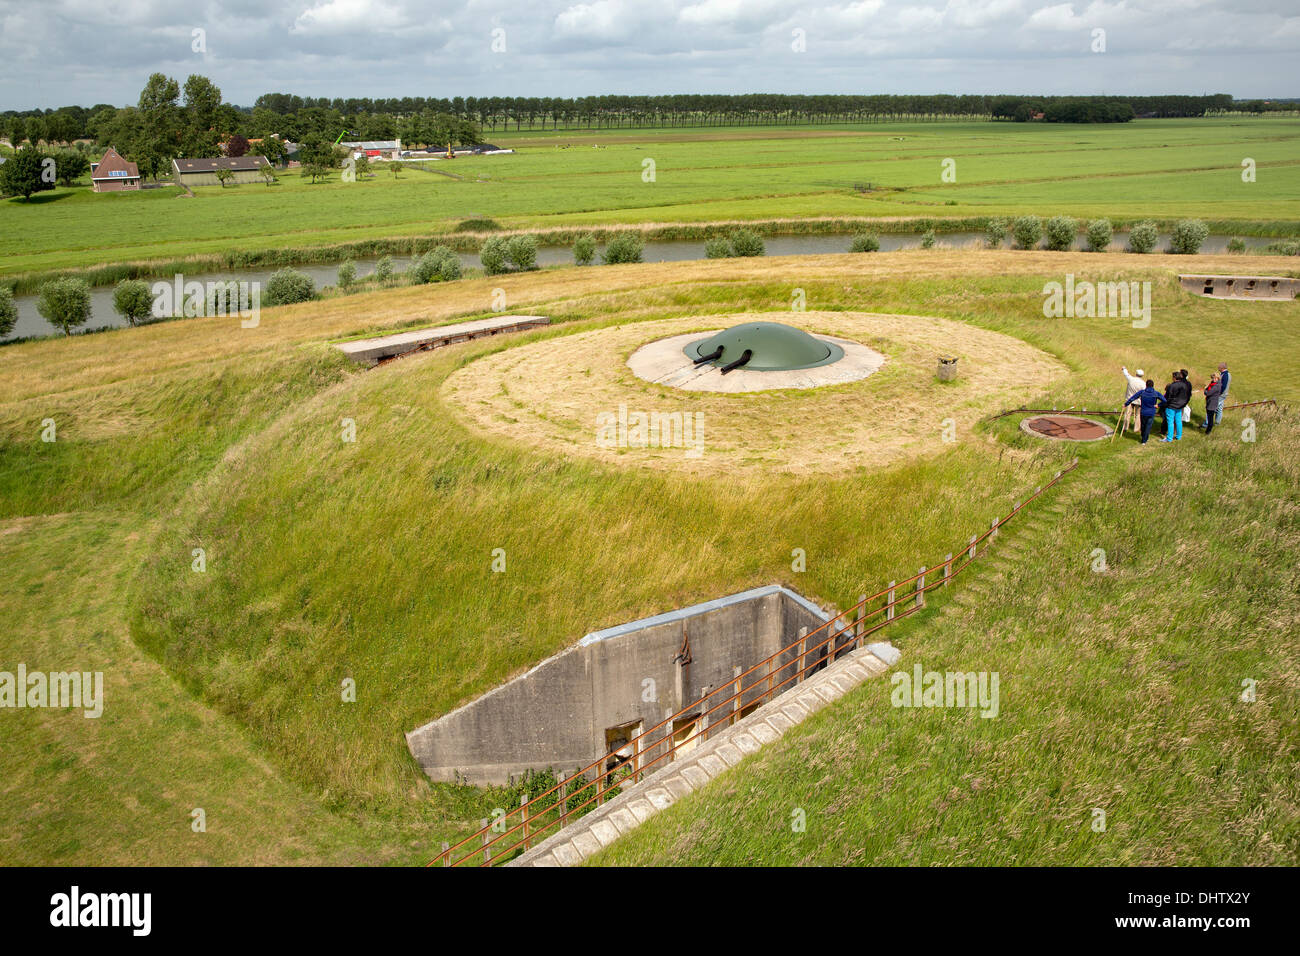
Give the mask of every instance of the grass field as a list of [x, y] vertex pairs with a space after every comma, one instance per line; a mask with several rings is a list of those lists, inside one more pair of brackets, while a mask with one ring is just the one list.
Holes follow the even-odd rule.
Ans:
[[[1006, 721], [889, 710], [881, 683], [864, 687], [752, 762], [754, 776], [724, 778], [616, 849], [617, 859], [674, 862], [884, 861], [1147, 862], [1297, 861], [1296, 794], [1296, 433], [1286, 417], [1260, 418], [1258, 443], [1240, 443], [1231, 421], [1208, 442], [1194, 435], [1174, 449], [1115, 441], [1071, 449], [1021, 436], [1013, 421], [960, 428], [958, 442], [943, 443], [940, 424], [958, 398], [945, 391], [915, 414], [934, 428], [902, 458], [831, 473], [688, 473], [535, 446], [478, 430], [445, 398], [445, 382], [518, 346], [672, 319], [780, 309], [803, 287], [811, 310], [933, 316], [1016, 339], [1069, 370], [1049, 387], [1009, 384], [1007, 402], [1113, 403], [1120, 365], [1191, 369], [1197, 382], [1221, 358], [1233, 362], [1235, 399], [1300, 400], [1294, 369], [1296, 304], [1210, 301], [1180, 291], [1175, 256], [938, 251], [571, 269], [376, 292], [265, 311], [256, 330], [229, 319], [198, 319], [4, 348], [0, 378], [0, 561], [8, 572], [0, 655], [31, 667], [104, 669], [109, 693], [99, 722], [54, 710], [4, 713], [16, 745], [0, 752], [5, 858], [30, 862], [417, 862], [474, 824], [502, 795], [427, 783], [407, 754], [401, 733], [479, 694], [596, 628], [773, 581], [841, 606], [975, 530], [1077, 450], [1084, 459], [1060, 516], [1024, 532], [1025, 564], [973, 572], [987, 595], [963, 610], [940, 601], [894, 636], [909, 657], [935, 667], [1004, 668]], [[348, 366], [327, 343], [352, 334], [490, 314], [493, 287], [505, 288], [512, 310], [552, 315], [551, 329], [447, 349], [365, 373]], [[1041, 286], [1068, 271], [1080, 277], [1151, 279], [1155, 297], [1150, 328], [1114, 319], [1044, 320]], [[1068, 829], [1087, 805], [1115, 808], [1108, 843]], [[1259, 709], [1231, 709], [1240, 675], [1260, 679]], [[1266, 270], [1267, 258], [1206, 256], [1203, 267]], [[793, 805], [808, 808], [808, 844], [791, 842], [785, 822]], [[1086, 573], [1091, 547], [1110, 551], [1112, 575]], [[872, 378], [841, 387], [870, 409]], [[192, 808], [208, 808], [209, 833], [190, 832]], [[492, 549], [507, 550], [509, 573], [490, 573]], [[779, 433], [791, 420], [776, 404], [765, 427]], [[996, 813], [999, 840], [986, 848], [986, 814]], [[793, 547], [808, 552], [807, 572], [790, 570]], [[58, 441], [39, 441], [45, 419], [58, 423]], [[355, 679], [357, 703], [343, 703], [338, 688]], [[205, 549], [206, 572], [192, 571], [193, 548]], [[356, 442], [341, 441], [344, 418], [356, 423]]]
[[[485, 216], [517, 228], [822, 217], [937, 218], [1019, 214], [1105, 216], [1124, 222], [1197, 216], [1220, 223], [1226, 231], [1291, 236], [1300, 230], [1300, 120], [1290, 118], [1137, 121], [1118, 127], [987, 123], [881, 124], [788, 130], [722, 129], [500, 135], [499, 145], [515, 147], [517, 154], [460, 159], [436, 164], [437, 173], [411, 170], [395, 181], [383, 169], [370, 181], [311, 184], [292, 171], [276, 186], [199, 187], [190, 199], [173, 188], [95, 195], [84, 185], [0, 203], [0, 276], [86, 266], [254, 250], [296, 248], [444, 233], [462, 218]], [[1256, 182], [1242, 182], [1242, 161], [1249, 157], [1259, 166]], [[941, 180], [945, 159], [954, 160], [955, 182]], [[642, 181], [645, 159], [654, 160], [654, 182]]]

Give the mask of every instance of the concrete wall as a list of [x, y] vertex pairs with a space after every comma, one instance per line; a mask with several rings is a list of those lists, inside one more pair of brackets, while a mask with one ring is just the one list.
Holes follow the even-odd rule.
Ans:
[[[817, 607], [788, 589], [771, 585], [590, 634], [575, 646], [543, 662], [521, 676], [446, 715], [407, 734], [408, 748], [429, 777], [446, 782], [459, 778], [474, 783], [501, 783], [525, 770], [552, 767], [570, 772], [606, 754], [606, 729], [640, 721], [643, 732], [690, 703], [734, 680], [735, 668], [747, 669], [796, 639], [800, 627], [817, 628], [827, 617]], [[692, 661], [684, 666], [676, 660], [686, 635]], [[706, 707], [731, 695], [722, 691]], [[794, 674], [792, 665], [775, 680]], [[725, 720], [721, 709], [710, 722]]]
[[1190, 274], [1179, 276], [1180, 283], [1185, 289], [1207, 297], [1220, 298], [1270, 300], [1290, 301], [1300, 297], [1300, 279], [1274, 276], [1229, 276]]

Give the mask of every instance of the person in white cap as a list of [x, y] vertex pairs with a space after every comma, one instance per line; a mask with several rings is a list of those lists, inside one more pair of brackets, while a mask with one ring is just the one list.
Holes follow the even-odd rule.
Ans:
[[1137, 407], [1127, 404], [1131, 398], [1146, 387], [1143, 370], [1139, 368], [1132, 375], [1126, 367], [1122, 367], [1122, 373], [1126, 382], [1126, 386], [1121, 420], [1123, 424], [1121, 431], [1135, 429], [1137, 425]]

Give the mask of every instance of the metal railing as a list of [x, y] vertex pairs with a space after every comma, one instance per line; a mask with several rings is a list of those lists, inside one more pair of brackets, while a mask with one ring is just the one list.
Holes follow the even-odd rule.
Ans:
[[[1071, 406], [1067, 408], [1017, 408], [1004, 411], [994, 416], [989, 420], [994, 420], [1014, 414], [1087, 414], [1105, 416], [1119, 416], [1123, 410], [1114, 410], [1094, 409], [1090, 411], [1087, 407], [1078, 408]], [[1277, 404], [1275, 399], [1268, 399], [1260, 401], [1245, 403], [1239, 403], [1223, 406], [1222, 411], [1266, 405], [1270, 405], [1276, 408]]]
[[473, 864], [487, 867], [529, 847], [584, 812], [672, 760], [680, 748], [702, 744], [712, 730], [733, 724], [810, 674], [830, 666], [837, 657], [862, 645], [866, 637], [924, 608], [928, 591], [949, 585], [956, 576], [969, 567], [1006, 524], [1078, 465], [1078, 457], [1000, 518], [994, 518], [985, 533], [971, 536], [955, 560], [952, 551], [933, 567], [923, 567], [908, 579], [890, 582], [881, 592], [862, 596], [856, 604], [834, 616], [813, 631], [802, 628], [798, 639], [631, 739], [626, 745], [611, 751], [530, 799], [522, 796], [520, 807], [506, 810], [494, 821], [482, 820], [480, 829], [454, 845], [447, 845], [427, 866]]

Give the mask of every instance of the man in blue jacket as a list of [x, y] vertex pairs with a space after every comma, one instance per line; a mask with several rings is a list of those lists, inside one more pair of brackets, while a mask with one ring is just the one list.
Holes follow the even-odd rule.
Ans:
[[1147, 379], [1145, 389], [1136, 393], [1125, 402], [1126, 406], [1140, 401], [1140, 419], [1141, 439], [1140, 444], [1145, 445], [1148, 440], [1152, 424], [1161, 403], [1165, 401], [1165, 395], [1154, 388], [1153, 380]]

